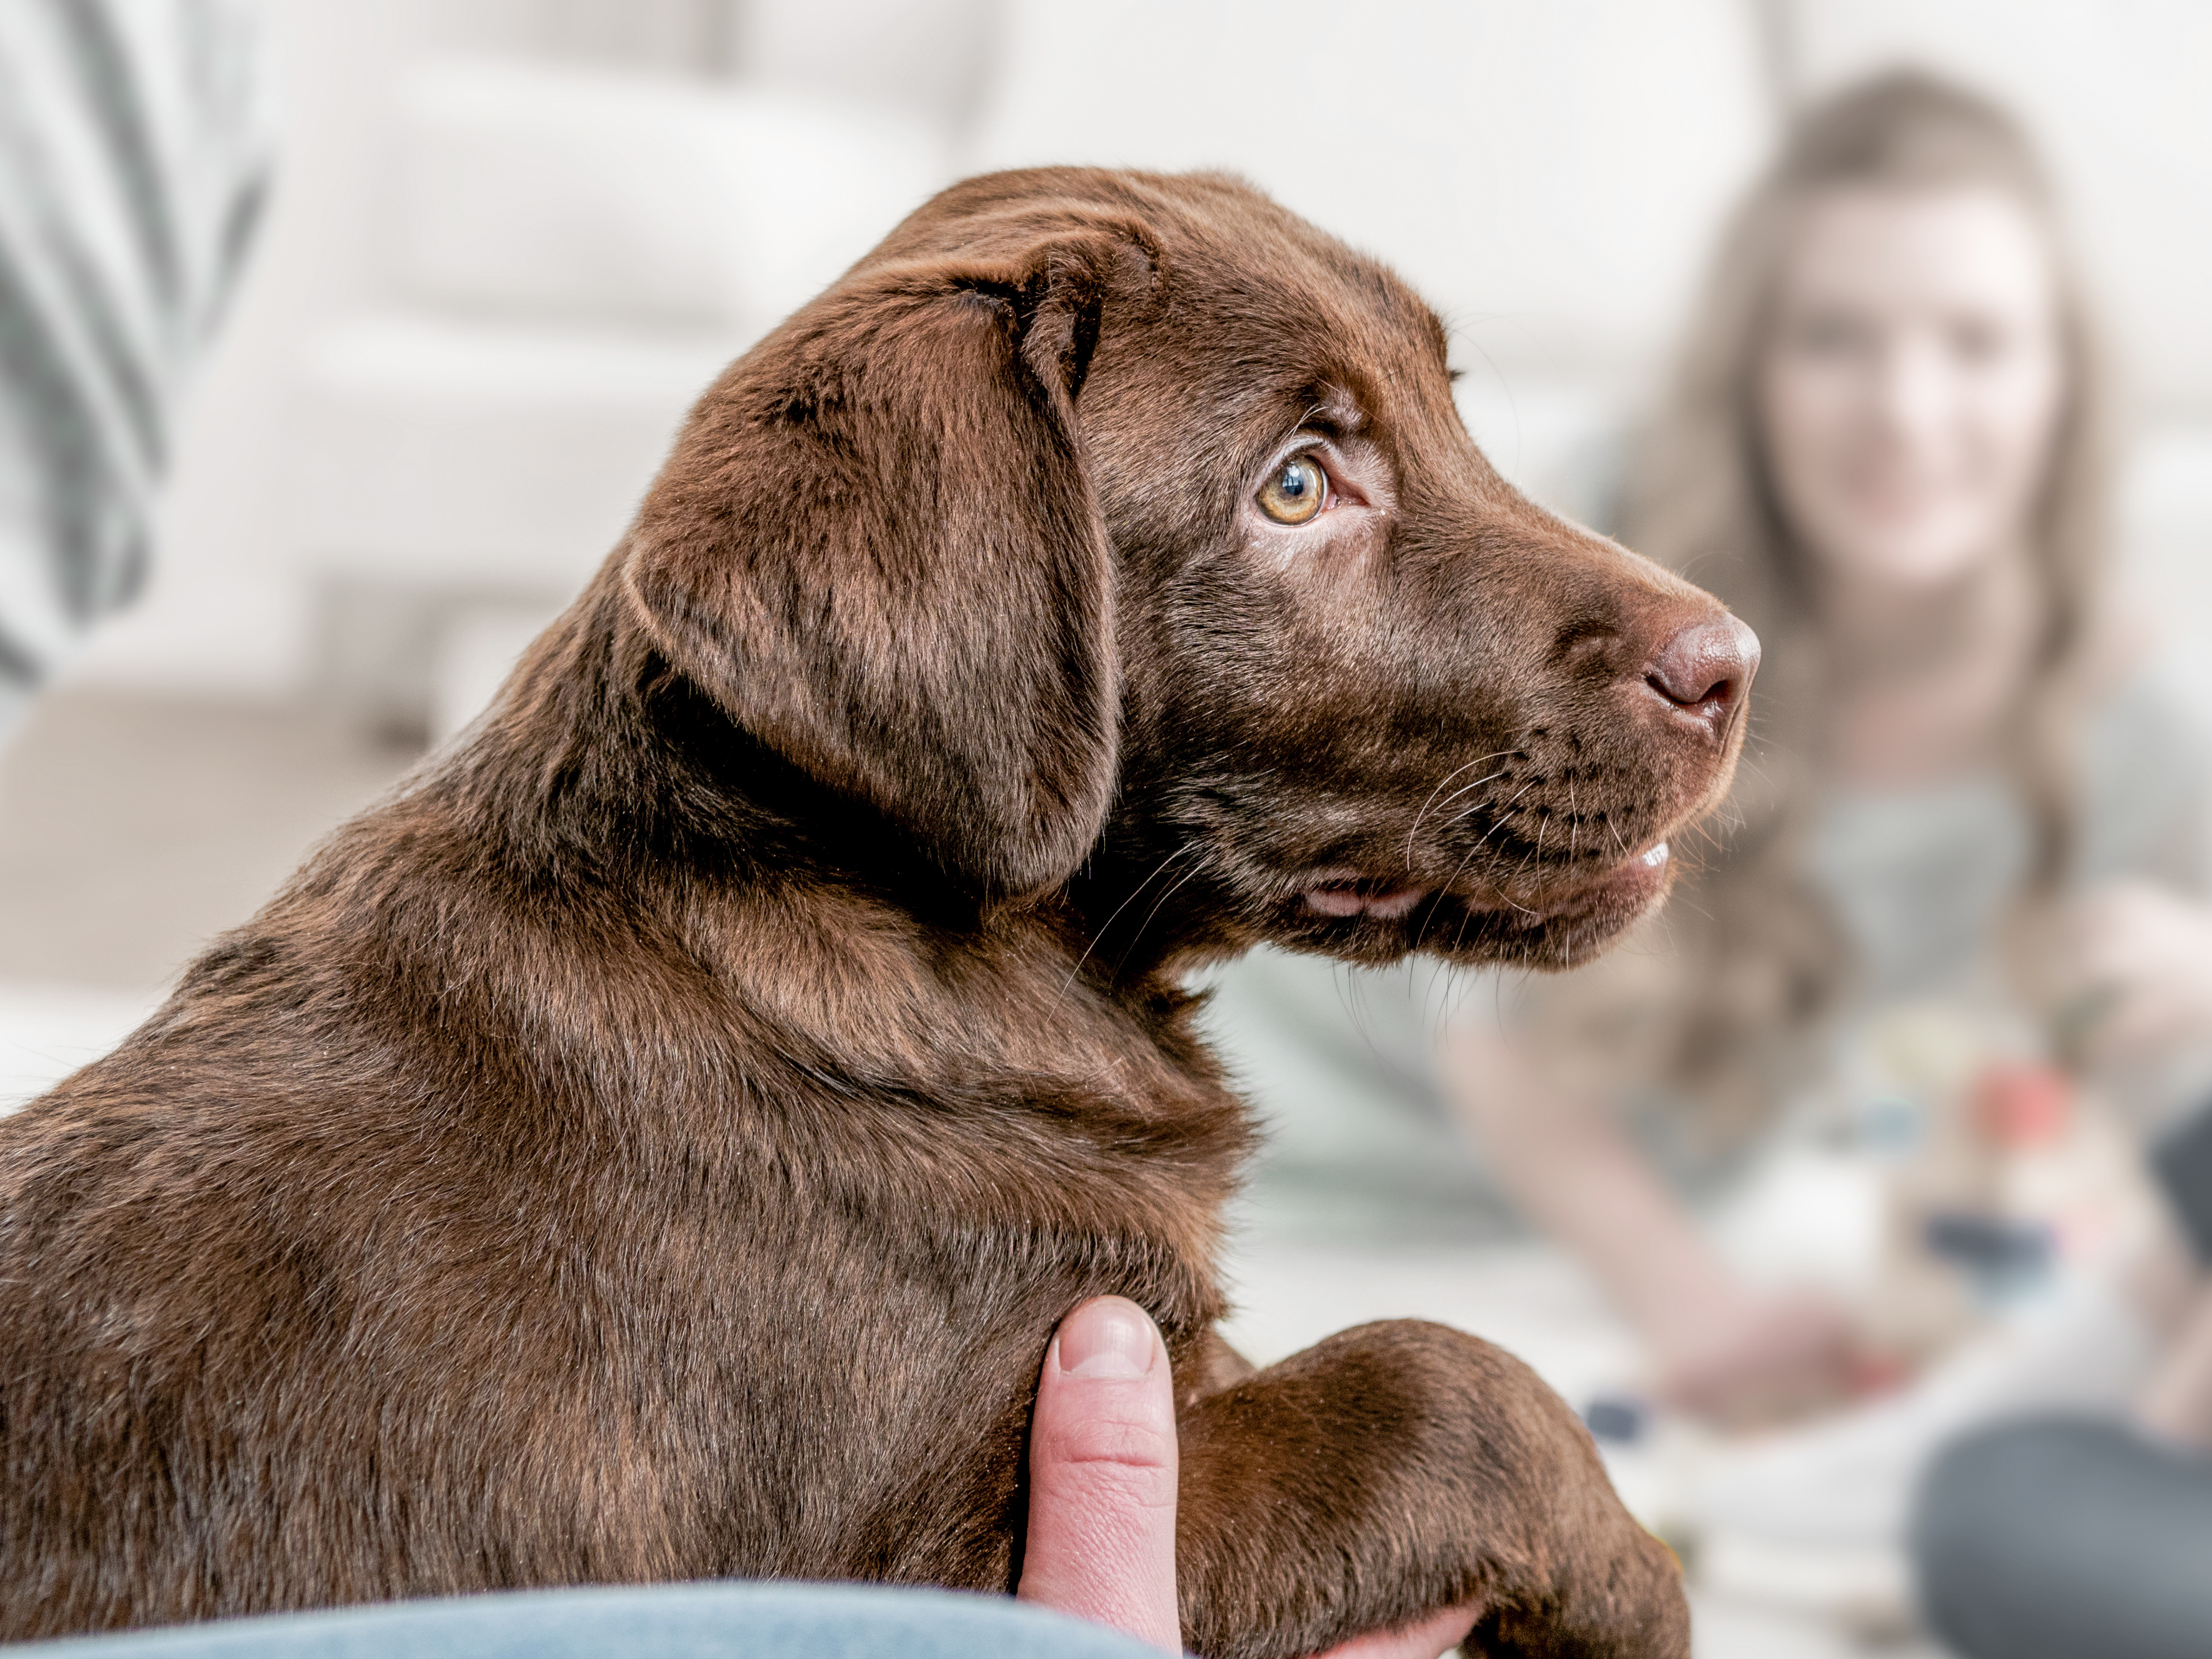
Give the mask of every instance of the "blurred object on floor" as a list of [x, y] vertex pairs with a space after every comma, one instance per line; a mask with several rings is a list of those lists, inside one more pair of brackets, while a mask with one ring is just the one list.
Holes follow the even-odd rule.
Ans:
[[2198, 1659], [2212, 1631], [2212, 1102], [2202, 1102], [2157, 1136], [2148, 1159], [2166, 1215], [2138, 1259], [2133, 1316], [2158, 1344], [2151, 1371], [2133, 1391], [2126, 1421], [2058, 1407], [2026, 1410], [1951, 1439], [1917, 1486], [1909, 1544], [1923, 1612], [1949, 1644], [1976, 1659]]
[[2112, 1287], [2086, 1276], [2067, 1285], [2059, 1297], [1949, 1357], [1900, 1392], [1807, 1427], [1712, 1445], [1668, 1492], [1686, 1533], [1698, 1540], [1701, 1579], [1713, 1589], [1863, 1625], [1906, 1620], [1910, 1583], [1905, 1553], [1907, 1515], [1915, 1484], [1940, 1445], [1963, 1428], [2033, 1411], [2067, 1407], [2102, 1418], [2117, 1418], [2156, 1358], [2152, 1333]]
[[0, 760], [0, 984], [145, 994], [163, 988], [212, 936], [246, 919], [296, 866], [313, 843], [390, 786], [416, 758], [416, 751], [376, 744], [331, 712], [308, 708], [172, 701], [77, 689], [49, 695], [35, 707]]

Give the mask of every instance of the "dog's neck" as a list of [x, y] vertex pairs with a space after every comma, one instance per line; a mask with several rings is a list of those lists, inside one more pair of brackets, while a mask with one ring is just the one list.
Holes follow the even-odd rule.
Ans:
[[[873, 811], [830, 789], [732, 723], [703, 692], [672, 672], [623, 621], [619, 595], [600, 586], [535, 649], [472, 738], [425, 781], [504, 844], [506, 857], [552, 892], [586, 887], [674, 932], [778, 1032], [897, 1076], [980, 1079], [992, 1073], [1085, 1076], [1146, 1097], [1218, 1093], [1216, 1070], [1192, 1031], [1178, 970], [1196, 954], [1234, 951], [1142, 878], [1159, 861], [1138, 847], [1134, 820], [1121, 823], [1127, 854], [1108, 849], [1063, 890], [1006, 900], [975, 894], [935, 866], [918, 843]], [[1147, 1076], [1130, 1076], [1132, 1026], [1143, 1034]]]

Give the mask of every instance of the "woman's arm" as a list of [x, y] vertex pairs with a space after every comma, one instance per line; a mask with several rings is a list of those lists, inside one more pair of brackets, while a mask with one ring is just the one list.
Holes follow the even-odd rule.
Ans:
[[2093, 1059], [2124, 1062], [2158, 1056], [2181, 1046], [2212, 1040], [2212, 906], [2154, 882], [2127, 880], [2108, 884], [2076, 901], [2068, 917], [2062, 956], [2062, 991], [2070, 993], [2080, 1016], [2085, 1047]]
[[1783, 1416], [1847, 1392], [1856, 1345], [1847, 1316], [1828, 1299], [1807, 1291], [1762, 1294], [1744, 1285], [1718, 1256], [1684, 1206], [1626, 1137], [1601, 1101], [1562, 1079], [1527, 1046], [1493, 1030], [1460, 1021], [1443, 1037], [1437, 1064], [1445, 1091], [1510, 1196], [1536, 1228], [1577, 1257], [1652, 1349], [1662, 1395], [1687, 1408], [1728, 1419]]

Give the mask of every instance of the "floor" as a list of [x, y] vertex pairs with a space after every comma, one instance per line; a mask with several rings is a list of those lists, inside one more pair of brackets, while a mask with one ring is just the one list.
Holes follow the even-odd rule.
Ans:
[[[247, 917], [322, 835], [394, 784], [417, 755], [377, 739], [325, 709], [149, 701], [82, 690], [50, 696], [0, 757], [0, 1112], [21, 1103], [111, 1045], [156, 1005], [180, 967], [212, 936]], [[1571, 1400], [1616, 1381], [1633, 1365], [1626, 1340], [1585, 1283], [1560, 1259], [1527, 1249], [1473, 1260], [1345, 1252], [1249, 1254], [1236, 1269], [1242, 1310], [1231, 1335], [1254, 1358], [1274, 1358], [1346, 1324], [1396, 1314], [1435, 1317], [1477, 1331], [1522, 1355]], [[1853, 1631], [1788, 1601], [1738, 1592], [1697, 1596], [1697, 1659], [1934, 1659], [1931, 1650], [1895, 1632]], [[1642, 1514], [1649, 1472], [1625, 1463], [1615, 1471], [1624, 1493]]]

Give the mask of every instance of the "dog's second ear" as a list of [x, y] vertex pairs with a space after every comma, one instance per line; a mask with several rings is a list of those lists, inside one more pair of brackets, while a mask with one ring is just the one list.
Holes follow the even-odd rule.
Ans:
[[1113, 571], [1075, 421], [1075, 403], [1109, 306], [1143, 294], [1152, 265], [1135, 234], [1097, 231], [1042, 238], [1007, 257], [914, 260], [860, 268], [733, 367], [692, 414], [634, 530], [622, 576], [659, 652], [741, 726], [817, 779], [868, 804], [912, 834], [944, 869], [989, 895], [1034, 892], [1071, 875], [1100, 832], [1115, 785], [1119, 686], [1113, 637]]

